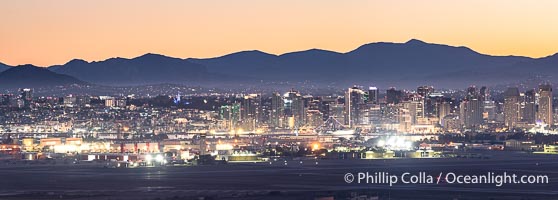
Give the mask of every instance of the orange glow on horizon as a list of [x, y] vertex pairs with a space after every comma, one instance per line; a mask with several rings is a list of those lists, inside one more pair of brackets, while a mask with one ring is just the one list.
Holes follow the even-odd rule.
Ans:
[[112, 1], [108, 0], [90, 1], [61, 0], [53, 1], [32, 0], [0, 1], [0, 62], [10, 65], [29, 64], [45, 66], [65, 63], [74, 58], [96, 61], [114, 57], [133, 58], [149, 52], [181, 58], [198, 58], [215, 57], [238, 51], [255, 49], [274, 54], [317, 48], [341, 52], [347, 52], [367, 43], [383, 41], [390, 42], [404, 42], [414, 37], [427, 42], [469, 47], [481, 53], [493, 55], [518, 55], [534, 57], [544, 57], [558, 52], [558, 16], [556, 12], [558, 1], [550, 0], [531, 1], [513, 0], [480, 0], [458, 1], [434, 0], [412, 1], [374, 0], [367, 1], [357, 0], [338, 1], [328, 0], [317, 0], [299, 1], [295, 0], [273, 1], [248, 0], [226, 1], [212, 1], [166, 0], [160, 1], [134, 0]]

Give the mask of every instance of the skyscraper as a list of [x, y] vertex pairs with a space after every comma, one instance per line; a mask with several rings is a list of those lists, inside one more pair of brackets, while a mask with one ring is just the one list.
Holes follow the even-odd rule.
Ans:
[[348, 127], [353, 127], [353, 125], [361, 124], [363, 121], [365, 105], [365, 100], [364, 96], [365, 92], [361, 89], [355, 86], [356, 87], [349, 88], [345, 95], [345, 124], [350, 126]]
[[297, 128], [301, 127], [305, 124], [306, 116], [304, 100], [301, 94], [294, 90], [292, 90], [284, 94], [283, 98], [284, 106], [284, 113], [287, 121], [290, 128]]
[[482, 86], [484, 87], [481, 87], [480, 92], [480, 98], [482, 101], [486, 101], [490, 100], [490, 94], [489, 90], [486, 86]]
[[381, 105], [377, 104], [368, 104], [368, 117], [367, 115], [368, 120], [368, 124], [370, 124], [377, 127], [380, 127], [381, 125], [382, 114]]
[[33, 89], [27, 88], [25, 88], [20, 90], [21, 98], [22, 99], [24, 103], [24, 107], [29, 108], [33, 99]]
[[395, 88], [391, 88], [386, 91], [386, 103], [391, 104], [397, 104], [402, 101], [403, 96], [403, 92], [400, 90], [396, 90]]
[[491, 123], [496, 121], [497, 119], [497, 105], [495, 101], [491, 100], [485, 100], [483, 103], [483, 115], [486, 114], [486, 116], [484, 116], [487, 122]]
[[477, 87], [473, 85], [473, 86], [468, 87], [466, 91], [467, 92], [466, 95], [466, 99], [479, 98], [480, 95], [476, 88]]
[[443, 118], [451, 114], [451, 105], [449, 101], [444, 101], [446, 100], [442, 101], [440, 105], [439, 106], [438, 119], [439, 117], [439, 123], [442, 124], [442, 120], [445, 119]]
[[234, 103], [231, 105], [225, 105], [221, 106], [220, 111], [220, 119], [224, 121], [225, 127], [223, 128], [226, 128], [230, 130], [235, 130], [240, 127], [238, 127], [238, 123], [240, 120], [241, 116], [240, 111], [240, 107], [241, 107], [239, 103]]
[[424, 101], [422, 96], [417, 94], [414, 94], [407, 100], [401, 103], [402, 107], [400, 108], [407, 110], [406, 112], [402, 112], [403, 114], [407, 114], [409, 115], [409, 119], [408, 119], [411, 125], [415, 125], [420, 118], [424, 118], [425, 114], [424, 109], [425, 111]]
[[538, 91], [539, 95], [538, 104], [537, 117], [537, 121], [541, 123], [553, 125], [553, 101], [552, 86], [549, 84], [540, 84], [539, 87]]
[[284, 103], [282, 95], [278, 93], [273, 93], [272, 95], [271, 104], [270, 119], [271, 127], [275, 128], [279, 128], [283, 127], [284, 107]]
[[377, 87], [369, 87], [368, 94], [368, 103], [376, 104], [380, 103], [378, 102], [379, 98], [379, 91]]
[[242, 121], [245, 128], [249, 130], [255, 130], [257, 126], [261, 123], [261, 103], [262, 105], [261, 96], [258, 94], [250, 94], [245, 96], [242, 100], [241, 111], [241, 113]]
[[477, 98], [472, 98], [470, 99], [466, 99], [461, 102], [460, 107], [460, 112], [462, 120], [463, 125], [468, 128], [473, 128], [483, 124], [483, 119], [482, 115], [483, 111], [482, 106], [482, 101], [481, 101]]
[[440, 117], [440, 109], [441, 104], [447, 99], [440, 93], [430, 93], [426, 98], [425, 96], [424, 102], [425, 112], [425, 116], [433, 116]]
[[482, 125], [483, 121], [483, 103], [480, 99], [480, 96], [475, 87], [473, 85], [467, 89], [467, 95], [464, 100], [460, 104], [460, 113], [463, 125], [467, 128], [473, 128]]
[[521, 105], [522, 120], [520, 121], [526, 122], [529, 124], [534, 124], [536, 120], [536, 94], [535, 90], [527, 90], [521, 100], [522, 100]]
[[516, 126], [517, 122], [519, 122], [521, 118], [520, 113], [520, 94], [518, 88], [514, 87], [510, 87], [505, 91], [504, 96], [504, 122], [506, 127], [512, 128]]
[[319, 110], [323, 113], [324, 117], [324, 121], [328, 119], [334, 113], [331, 113], [331, 106], [337, 104], [338, 99], [337, 99], [338, 97], [327, 96], [325, 97], [321, 97], [321, 103], [320, 108]]

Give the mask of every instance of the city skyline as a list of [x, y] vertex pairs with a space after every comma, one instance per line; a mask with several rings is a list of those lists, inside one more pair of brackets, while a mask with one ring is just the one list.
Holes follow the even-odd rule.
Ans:
[[488, 55], [518, 55], [538, 58], [558, 53], [558, 40], [553, 37], [558, 31], [554, 25], [557, 19], [553, 14], [557, 2], [551, 1], [524, 2], [520, 1], [481, 1], [455, 2], [435, 1], [407, 2], [379, 1], [321, 2], [318, 9], [315, 1], [299, 2], [271, 2], [243, 1], [212, 3], [183, 1], [179, 2], [171, 1], [153, 3], [142, 1], [124, 2], [81, 2], [59, 1], [55, 3], [40, 1], [18, 1], [6, 3], [0, 7], [2, 27], [0, 34], [0, 62], [10, 65], [31, 64], [42, 66], [62, 64], [74, 58], [79, 58], [91, 61], [102, 60], [113, 57], [132, 57], [150, 52], [183, 58], [192, 57], [202, 58], [219, 56], [239, 51], [256, 49], [275, 54], [316, 48], [344, 52], [351, 50], [362, 44], [381, 41], [403, 42], [413, 38], [456, 46], [466, 46]]
[[218, 1], [170, 0], [155, 1], [143, 0], [20, 0], [0, 2], [0, 168], [3, 180], [0, 184], [0, 199], [205, 199], [251, 200], [260, 199], [368, 200], [449, 199], [555, 199], [558, 194], [558, 95], [556, 91], [558, 77], [558, 0], [490, 0], [449, 1], [445, 0], [400, 1], [388, 0], [294, 0], [272, 1], [250, 0]]

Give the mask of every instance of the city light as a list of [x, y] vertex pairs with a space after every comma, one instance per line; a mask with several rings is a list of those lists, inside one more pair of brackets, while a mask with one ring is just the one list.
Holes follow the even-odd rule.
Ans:
[[314, 151], [320, 149], [320, 144], [318, 143], [314, 143], [312, 146], [312, 150]]
[[164, 159], [162, 155], [158, 154], [157, 156], [156, 154], [155, 161], [161, 163], [162, 163]]
[[152, 161], [153, 159], [152, 155], [149, 154], [145, 156], [145, 160], [148, 161]]
[[379, 140], [376, 145], [376, 146], [391, 150], [409, 150], [413, 149], [412, 142], [410, 141], [408, 141], [401, 137], [395, 136], [391, 136], [393, 137], [389, 137], [385, 140]]
[[0, 1], [0, 132], [0, 199], [276, 199], [352, 200], [409, 199], [558, 199], [558, 94], [553, 90], [558, 81], [558, 0], [530, 1], [388, 1], [59, 1], [21, 1]]

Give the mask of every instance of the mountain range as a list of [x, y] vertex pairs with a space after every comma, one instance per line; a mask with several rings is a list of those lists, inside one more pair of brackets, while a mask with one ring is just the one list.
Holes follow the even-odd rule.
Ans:
[[0, 72], [4, 71], [10, 68], [11, 67], [5, 64], [1, 63], [0, 64]]
[[208, 73], [206, 67], [199, 64], [189, 62], [182, 59], [169, 57], [156, 54], [146, 54], [132, 59], [120, 58], [113, 58], [98, 62], [87, 62], [83, 60], [75, 59], [63, 65], [54, 66], [48, 67], [52, 71], [61, 74], [69, 75], [91, 83], [118, 85], [119, 84], [142, 84], [161, 83], [168, 82], [173, 83], [180, 82], [182, 83], [212, 79], [212, 75]]
[[82, 85], [87, 85], [88, 83], [84, 82], [73, 77], [68, 75], [58, 74], [51, 71], [47, 69], [42, 67], [38, 67], [31, 65], [19, 65], [21, 66], [11, 67], [1, 73], [0, 74], [0, 88], [6, 89], [7, 88], [19, 88], [28, 87], [32, 88], [47, 87], [51, 87], [69, 85], [75, 84]]
[[[512, 82], [532, 76], [543, 76], [547, 78], [558, 77], [558, 54], [542, 58], [532, 58], [520, 56], [493, 56], [479, 53], [469, 48], [427, 43], [416, 39], [403, 43], [394, 43], [382, 42], [366, 44], [348, 52], [343, 53], [318, 49], [307, 50], [275, 55], [256, 50], [238, 52], [215, 58], [190, 58], [186, 59], [174, 58], [156, 54], [147, 54], [134, 58], [112, 58], [102, 61], [88, 62], [83, 60], [75, 59], [63, 65], [49, 66], [49, 70], [57, 74], [71, 76], [85, 82], [103, 85], [113, 85], [171, 83], [206, 84], [257, 83], [263, 81], [312, 81], [321, 83], [356, 84], [372, 84], [384, 87], [392, 86], [409, 87], [425, 84], [441, 87], [464, 87], [471, 84], [483, 84], [487, 85]], [[11, 68], [0, 64], [0, 70]], [[0, 73], [0, 82], [4, 82], [1, 75], [8, 71]]]

